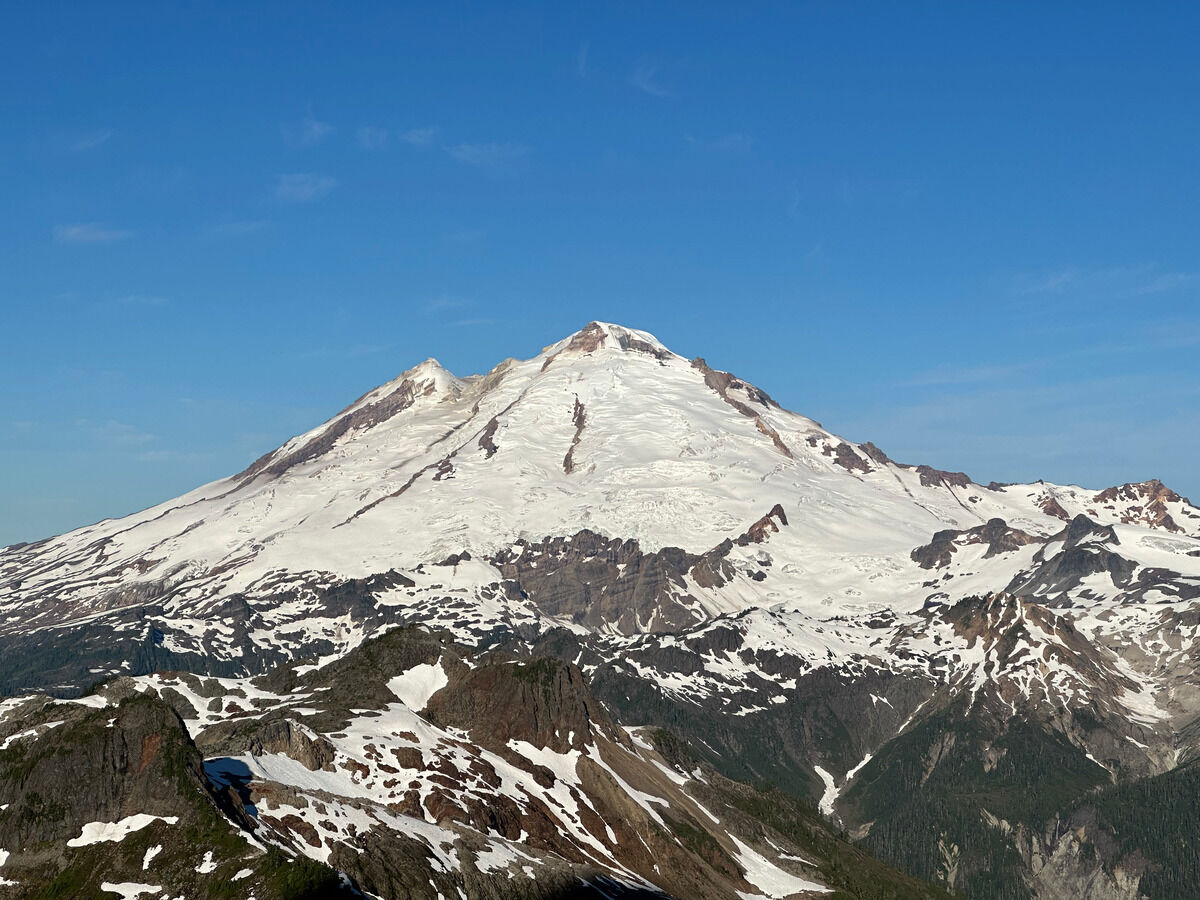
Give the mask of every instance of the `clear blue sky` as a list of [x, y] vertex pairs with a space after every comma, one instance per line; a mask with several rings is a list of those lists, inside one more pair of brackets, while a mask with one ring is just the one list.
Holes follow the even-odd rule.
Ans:
[[31, 539], [151, 504], [228, 473], [430, 354], [461, 375], [486, 370], [506, 356], [527, 356], [596, 318], [650, 330], [679, 353], [704, 356], [852, 440], [873, 440], [897, 459], [965, 470], [979, 481], [1044, 479], [1101, 486], [1156, 476], [1200, 501], [1200, 63], [1197, 4], [848, 3], [497, 5], [152, 3], [7, 4], [2, 32], [0, 284], [4, 315], [0, 338], [0, 543]]

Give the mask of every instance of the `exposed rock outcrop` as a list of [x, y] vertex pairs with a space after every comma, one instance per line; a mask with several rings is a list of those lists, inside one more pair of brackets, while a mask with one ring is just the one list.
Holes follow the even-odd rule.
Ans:
[[988, 546], [983, 558], [988, 558], [1045, 540], [1018, 529], [1010, 528], [1003, 519], [995, 518], [982, 525], [963, 530], [948, 529], [935, 533], [931, 542], [912, 551], [911, 558], [923, 568], [928, 569], [940, 568], [948, 565], [959, 547], [983, 544]]

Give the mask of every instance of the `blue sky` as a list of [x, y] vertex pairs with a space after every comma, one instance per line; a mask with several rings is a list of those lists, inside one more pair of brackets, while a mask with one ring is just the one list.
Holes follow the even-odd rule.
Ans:
[[1200, 102], [1196, 4], [827, 4], [457, 4], [10, 4], [1, 41], [0, 270], [5, 325], [0, 331], [0, 543], [28, 540], [149, 505], [231, 472], [430, 354], [461, 375], [486, 370], [506, 356], [529, 356], [595, 318], [650, 330], [679, 353], [704, 356], [852, 440], [873, 440], [897, 459], [965, 470], [981, 482], [1044, 479], [1098, 486], [1157, 477], [1200, 501]]

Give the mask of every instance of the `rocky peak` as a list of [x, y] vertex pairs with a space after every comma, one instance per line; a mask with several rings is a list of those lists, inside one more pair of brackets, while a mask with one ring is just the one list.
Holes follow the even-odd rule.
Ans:
[[1193, 531], [1193, 529], [1182, 527], [1173, 515], [1170, 506], [1175, 506], [1175, 513], [1200, 524], [1200, 513], [1190, 501], [1169, 488], [1156, 478], [1145, 482], [1129, 483], [1108, 488], [1095, 495], [1092, 499], [1094, 503], [1119, 516], [1120, 521], [1125, 524], [1143, 524], [1174, 532]]
[[355, 432], [372, 428], [414, 406], [456, 397], [462, 393], [464, 382], [457, 378], [431, 357], [391, 381], [368, 392], [319, 428], [294, 438], [278, 449], [265, 454], [236, 476], [239, 488], [260, 475], [279, 476], [298, 465], [321, 457], [343, 437]]
[[1101, 503], [1113, 501], [1119, 499], [1134, 501], [1141, 499], [1153, 502], [1188, 502], [1182, 497], [1162, 483], [1159, 479], [1152, 479], [1144, 482], [1130, 483], [1108, 488], [1100, 492], [1095, 496], [1094, 500]]
[[1073, 547], [1090, 540], [1094, 540], [1106, 543], [1118, 544], [1119, 541], [1112, 526], [1099, 524], [1082, 513], [1074, 517], [1063, 530], [1054, 535], [1051, 540], [1062, 540], [1066, 547]]
[[564, 353], [583, 355], [604, 350], [643, 353], [662, 361], [676, 356], [652, 334], [618, 325], [593, 321], [571, 336], [548, 349], [552, 357]]

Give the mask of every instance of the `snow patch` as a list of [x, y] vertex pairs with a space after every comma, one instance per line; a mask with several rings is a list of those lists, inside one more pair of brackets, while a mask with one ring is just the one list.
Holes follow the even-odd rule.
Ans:
[[102, 842], [120, 842], [131, 833], [141, 830], [155, 821], [163, 821], [171, 825], [178, 824], [178, 817], [162, 817], [139, 813], [111, 823], [103, 822], [89, 822], [83, 826], [80, 836], [67, 841], [68, 847], [81, 847]]
[[136, 900], [146, 894], [159, 894], [162, 890], [161, 886], [127, 882], [116, 883], [108, 882], [102, 882], [101, 889], [106, 892], [118, 894], [124, 900]]
[[830, 889], [818, 883], [788, 873], [739, 840], [736, 836], [729, 835], [738, 849], [737, 859], [744, 870], [744, 879], [763, 893], [755, 894], [739, 891], [738, 895], [744, 900], [781, 900], [800, 892], [830, 893]]
[[143, 871], [148, 870], [151, 862], [163, 849], [162, 845], [154, 845], [146, 850], [143, 858], [142, 867]]
[[819, 810], [827, 816], [832, 816], [834, 812], [834, 804], [838, 795], [838, 789], [832, 774], [820, 766], [814, 764], [814, 770], [822, 780], [825, 787], [823, 795], [819, 802]]
[[448, 684], [448, 677], [440, 661], [435, 664], [420, 664], [391, 679], [388, 683], [389, 688], [408, 708], [418, 712], [425, 708], [433, 694]]

